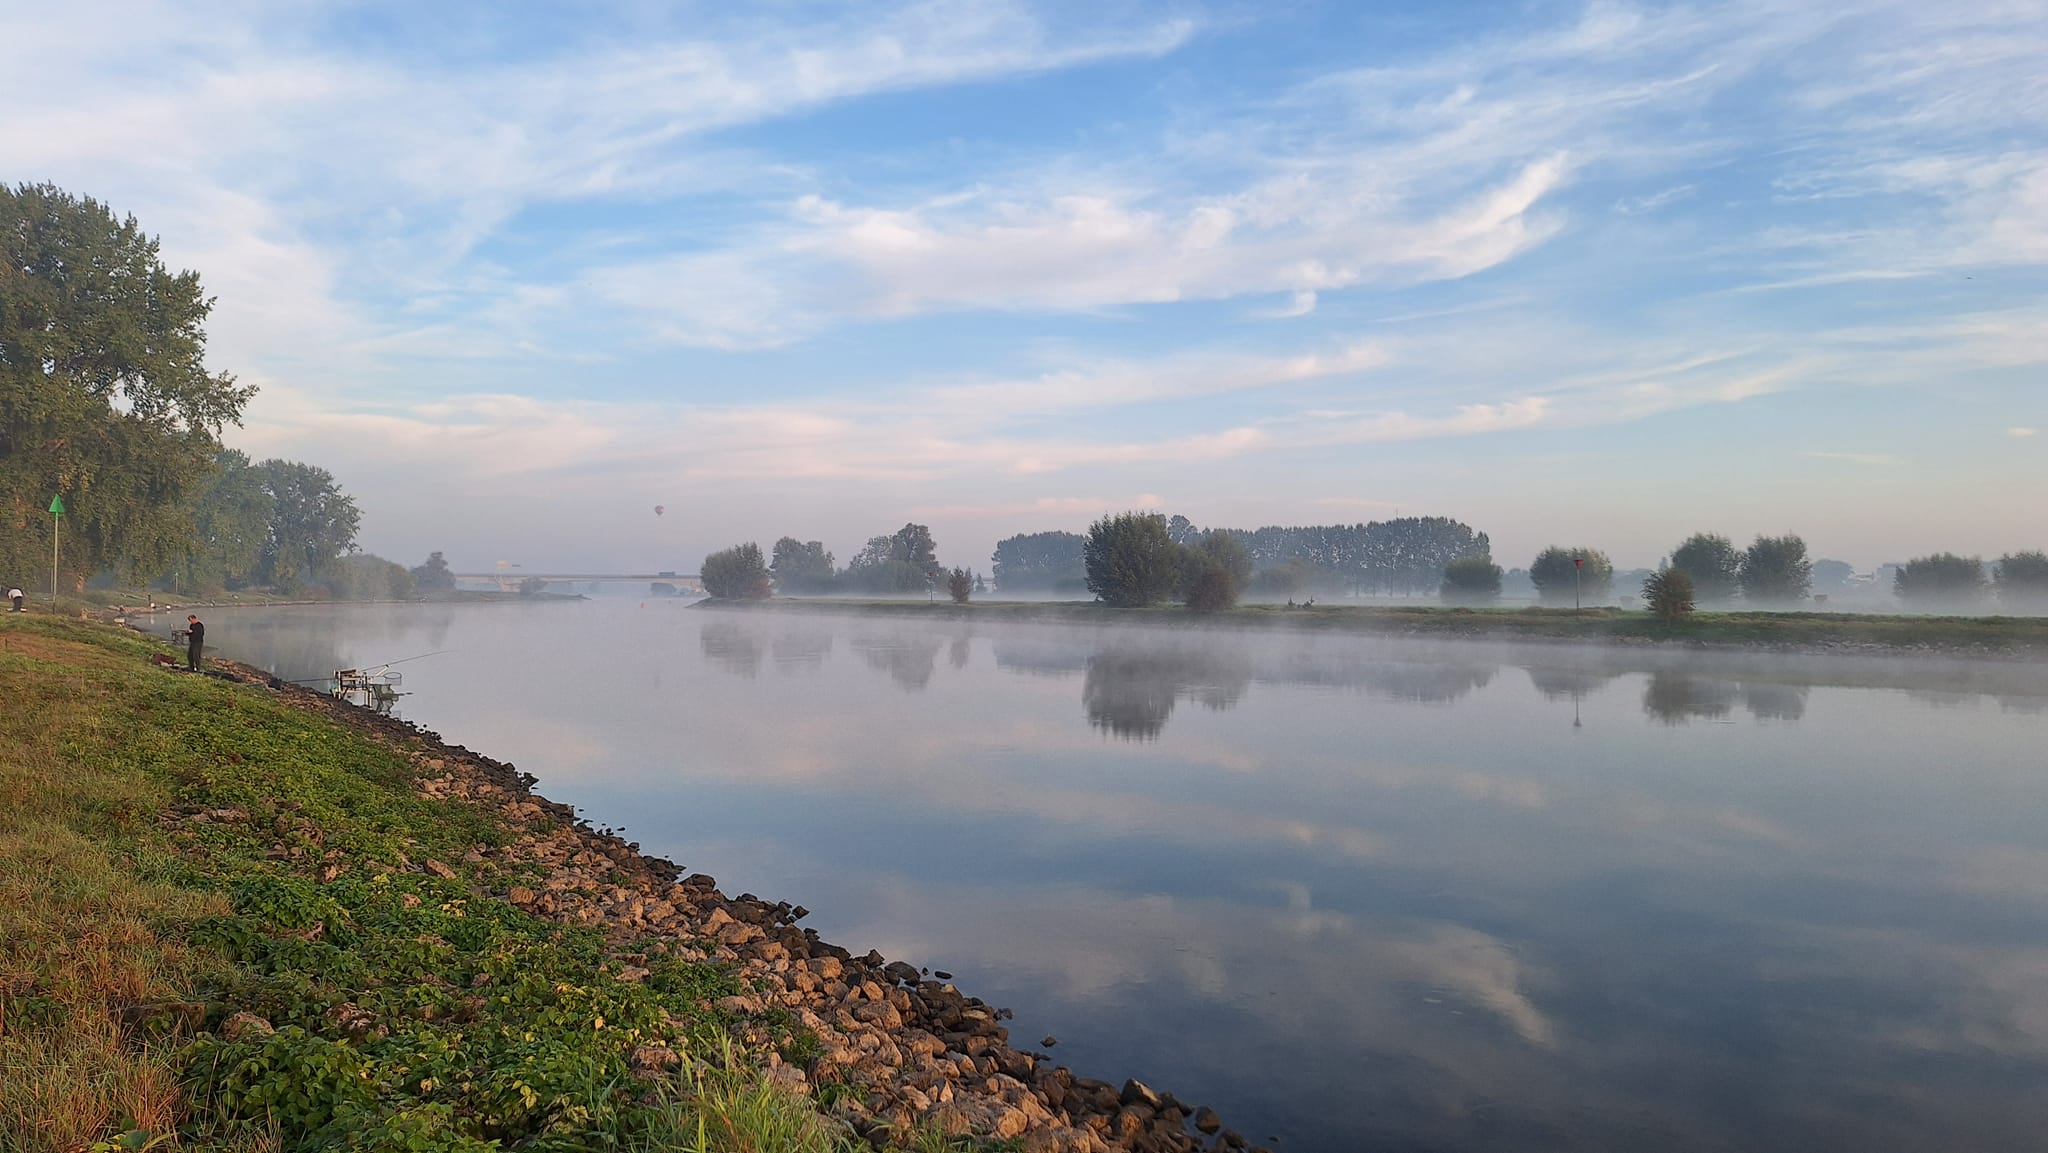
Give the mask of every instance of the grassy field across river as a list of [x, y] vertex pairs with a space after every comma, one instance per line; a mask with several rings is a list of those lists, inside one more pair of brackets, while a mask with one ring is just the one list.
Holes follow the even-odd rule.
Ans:
[[706, 608], [840, 612], [991, 621], [1026, 621], [1081, 625], [1145, 624], [1452, 638], [1594, 642], [1822, 651], [1863, 649], [1942, 652], [1957, 655], [2048, 655], [2048, 617], [1947, 616], [1761, 611], [1699, 612], [1678, 620], [1662, 620], [1646, 612], [1606, 608], [1567, 609], [1545, 608], [1470, 609], [1427, 605], [1316, 604], [1308, 607], [1255, 604], [1201, 614], [1173, 604], [1129, 610], [1089, 602], [976, 600], [964, 605], [913, 599], [789, 598], [760, 601], [705, 601]]

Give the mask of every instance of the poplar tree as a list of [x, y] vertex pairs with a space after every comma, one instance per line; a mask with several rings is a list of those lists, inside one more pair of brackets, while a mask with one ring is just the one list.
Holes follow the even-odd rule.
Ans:
[[107, 206], [46, 184], [0, 186], [0, 495], [0, 572], [35, 573], [50, 563], [50, 499], [61, 494], [66, 509], [61, 540], [66, 584], [107, 568], [133, 579], [162, 572], [183, 558], [195, 531], [190, 508], [212, 475], [221, 429], [235, 422], [254, 390], [206, 368], [204, 323], [212, 306], [193, 271], [173, 272], [161, 262], [157, 240], [143, 233], [133, 217], [117, 218]]

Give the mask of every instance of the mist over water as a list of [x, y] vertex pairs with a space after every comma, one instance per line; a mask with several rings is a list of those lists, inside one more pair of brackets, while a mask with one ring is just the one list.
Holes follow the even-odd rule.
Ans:
[[1140, 1078], [1222, 1111], [1228, 1124], [1284, 1150], [1985, 1150], [2033, 1147], [2048, 1118], [2048, 782], [2039, 753], [2048, 666], [2021, 663], [1709, 655], [1578, 647], [1417, 646], [1379, 638], [1020, 625], [714, 610], [616, 600], [569, 604], [215, 610], [207, 617], [213, 649], [295, 678], [452, 649], [405, 665], [401, 715], [540, 776], [542, 791], [736, 891], [805, 903], [828, 940], [955, 973], [963, 988], [1015, 1009], [1018, 1042], [1056, 1035], [1055, 1057], [1089, 1076]]

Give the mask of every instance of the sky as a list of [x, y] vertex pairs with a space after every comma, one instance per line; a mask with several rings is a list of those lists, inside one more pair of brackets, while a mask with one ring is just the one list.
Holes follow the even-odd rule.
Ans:
[[996, 540], [1138, 507], [1236, 528], [1445, 514], [1486, 532], [1509, 567], [1551, 543], [1605, 548], [1621, 566], [1652, 565], [1690, 532], [1802, 534], [1814, 553], [1869, 567], [1938, 550], [1988, 555], [2048, 544], [2048, 4], [2038, 0], [1735, 0], [1716, 4], [954, 0], [730, 3], [0, 2], [0, 180], [53, 183], [132, 215], [214, 294], [208, 363], [260, 388], [229, 446], [326, 466], [363, 509], [362, 548], [411, 565], [441, 549], [458, 570], [691, 571], [707, 550], [746, 540], [821, 539], [845, 562], [866, 538], [914, 521], [932, 526], [942, 562], [984, 569]]

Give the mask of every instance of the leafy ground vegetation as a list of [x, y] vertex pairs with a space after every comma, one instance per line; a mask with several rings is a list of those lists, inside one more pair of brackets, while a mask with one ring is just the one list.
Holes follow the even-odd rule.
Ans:
[[[414, 760], [254, 688], [153, 667], [154, 644], [105, 626], [37, 617], [0, 618], [0, 1066], [0, 1150], [206, 1149], [835, 1151], [856, 1146], [850, 1133], [766, 1073], [766, 1050], [797, 1062], [816, 1041], [791, 1023], [743, 1036], [716, 1003], [743, 990], [724, 964], [678, 957], [664, 941], [633, 943], [545, 920], [485, 894], [523, 879], [495, 851], [518, 832], [493, 812], [419, 794]], [[897, 1135], [909, 1147], [936, 1150], [969, 1147], [925, 1130]]]

